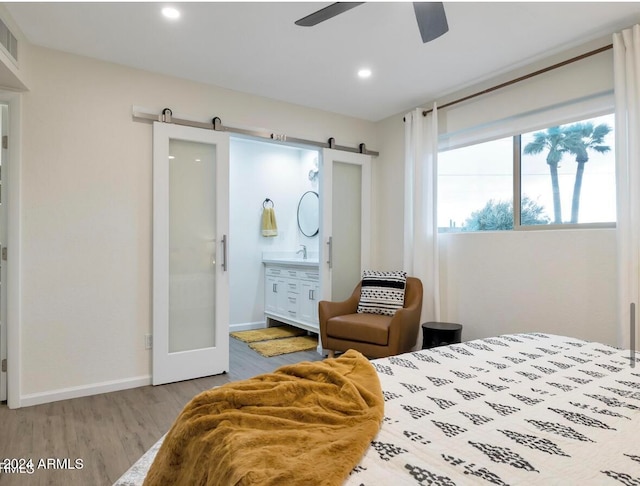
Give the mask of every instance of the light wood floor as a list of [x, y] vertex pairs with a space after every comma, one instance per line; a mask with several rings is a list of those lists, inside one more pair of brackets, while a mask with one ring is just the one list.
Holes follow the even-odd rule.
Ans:
[[268, 358], [263, 358], [236, 339], [230, 338], [230, 373], [155, 387], [150, 386], [12, 410], [0, 404], [0, 460], [9, 459], [32, 458], [35, 466], [40, 459], [70, 459], [72, 464], [76, 459], [82, 459], [83, 468], [74, 470], [36, 470], [33, 475], [0, 473], [0, 486], [37, 485], [92, 486], [111, 485], [149, 448], [165, 433], [186, 403], [200, 391], [229, 382], [272, 371], [280, 366], [301, 361], [320, 360], [321, 356], [313, 350]]

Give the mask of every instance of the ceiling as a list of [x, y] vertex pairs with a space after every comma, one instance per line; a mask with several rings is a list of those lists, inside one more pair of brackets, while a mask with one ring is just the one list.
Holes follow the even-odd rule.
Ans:
[[[376, 121], [437, 99], [456, 90], [640, 22], [640, 2], [533, 2], [444, 2], [450, 32], [427, 44], [422, 44], [411, 2], [373, 2], [362, 5], [314, 27], [297, 27], [294, 21], [330, 3], [312, 2], [219, 2], [173, 3], [181, 12], [180, 19], [171, 21], [161, 16], [160, 9], [168, 4], [151, 2], [81, 3], [5, 3], [12, 17], [31, 43], [55, 49], [232, 89], [265, 97], [369, 120]], [[358, 79], [356, 71], [367, 66], [374, 72], [367, 80]]]

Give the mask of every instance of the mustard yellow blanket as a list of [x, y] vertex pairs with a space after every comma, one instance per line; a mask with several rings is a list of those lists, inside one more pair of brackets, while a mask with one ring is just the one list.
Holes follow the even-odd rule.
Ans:
[[271, 373], [232, 383], [199, 394], [185, 407], [168, 433], [145, 480], [145, 486], [188, 485], [340, 485], [359, 461], [380, 427], [384, 411], [384, 403], [377, 373], [367, 359], [356, 351], [350, 350], [338, 358], [285, 366]]

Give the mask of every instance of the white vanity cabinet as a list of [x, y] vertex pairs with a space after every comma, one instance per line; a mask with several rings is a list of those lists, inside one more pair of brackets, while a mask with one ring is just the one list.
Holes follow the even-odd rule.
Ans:
[[265, 275], [265, 312], [276, 314], [282, 314], [286, 312], [286, 294], [283, 290], [286, 284], [284, 278], [277, 273], [279, 272], [272, 272]]
[[301, 319], [306, 322], [313, 322], [317, 327], [318, 319], [318, 302], [319, 290], [318, 275], [316, 272], [315, 276], [315, 280], [300, 280], [300, 289], [299, 312]]
[[264, 261], [265, 267], [265, 315], [267, 320], [272, 319], [304, 329], [315, 333], [319, 332], [318, 318], [319, 274], [317, 264], [301, 260], [289, 262], [281, 261], [277, 262], [269, 261]]

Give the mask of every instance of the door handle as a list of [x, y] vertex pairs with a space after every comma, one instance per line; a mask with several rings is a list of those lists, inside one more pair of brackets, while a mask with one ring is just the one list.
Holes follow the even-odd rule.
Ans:
[[222, 270], [227, 272], [228, 268], [228, 261], [227, 257], [228, 243], [227, 235], [223, 235], [222, 238], [222, 249], [223, 253]]
[[328, 247], [328, 258], [327, 262], [329, 266], [330, 270], [332, 267], [332, 236], [329, 236], [327, 243]]

